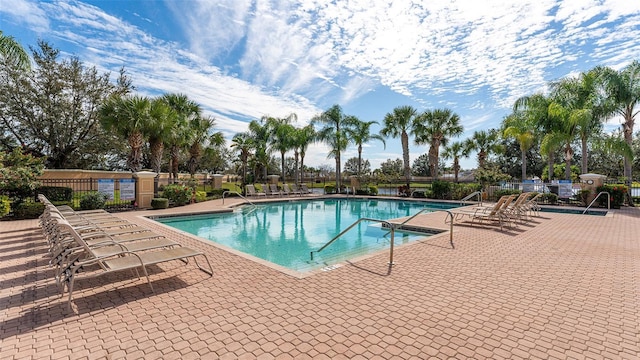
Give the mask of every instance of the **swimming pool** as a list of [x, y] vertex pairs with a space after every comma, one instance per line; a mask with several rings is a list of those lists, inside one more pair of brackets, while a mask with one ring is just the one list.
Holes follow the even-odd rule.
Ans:
[[[154, 220], [177, 229], [298, 272], [306, 272], [332, 265], [351, 258], [376, 252], [389, 247], [389, 230], [382, 228], [379, 223], [361, 222], [338, 240], [310, 260], [310, 252], [317, 250], [342, 231], [362, 217], [385, 220], [414, 215], [426, 207], [438, 209], [446, 209], [458, 206], [454, 204], [368, 199], [320, 199], [318, 200], [301, 200], [286, 202], [266, 203], [255, 206], [244, 206], [231, 213], [225, 213], [155, 218]], [[430, 235], [396, 231], [395, 244], [407, 243]]]

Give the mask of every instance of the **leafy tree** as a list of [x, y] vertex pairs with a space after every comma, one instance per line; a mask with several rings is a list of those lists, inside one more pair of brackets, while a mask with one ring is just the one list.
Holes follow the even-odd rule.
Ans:
[[397, 177], [404, 173], [404, 164], [403, 160], [398, 158], [394, 160], [388, 159], [380, 164], [380, 168], [379, 169], [382, 174], [393, 177]]
[[[493, 163], [494, 162], [502, 172], [507, 174], [513, 178], [521, 178], [522, 174], [522, 157], [520, 144], [513, 138], [503, 138], [501, 141], [501, 147], [505, 150], [495, 155]], [[545, 163], [540, 152], [539, 148], [531, 147], [526, 152], [526, 166], [528, 177], [537, 176], [542, 178], [542, 173]]]
[[454, 142], [449, 145], [445, 147], [442, 156], [446, 159], [453, 159], [454, 180], [457, 184], [459, 172], [461, 168], [459, 164], [460, 157], [468, 157], [470, 150], [467, 142]]
[[110, 96], [117, 96], [127, 93], [131, 88], [130, 81], [122, 69], [116, 85], [109, 82], [109, 74], [99, 75], [95, 68], [87, 68], [75, 57], [59, 60], [59, 51], [53, 48], [45, 42], [40, 41], [38, 49], [32, 49], [35, 67], [32, 71], [18, 70], [3, 61], [0, 65], [0, 130], [2, 146], [10, 149], [16, 146], [22, 146], [26, 151], [46, 157], [47, 168], [65, 168], [74, 167], [89, 168], [102, 161], [103, 154], [109, 154], [113, 148], [118, 148], [116, 137], [105, 131], [100, 125], [99, 106]]
[[384, 126], [380, 133], [386, 137], [391, 137], [396, 138], [400, 136], [403, 154], [403, 171], [407, 188], [410, 187], [411, 172], [410, 169], [409, 142], [409, 134], [414, 134], [415, 125], [418, 114], [416, 109], [410, 106], [401, 106], [394, 108], [393, 112], [386, 114], [384, 118]]
[[229, 167], [229, 164], [231, 156], [229, 149], [225, 145], [219, 146], [214, 146], [209, 147], [205, 148], [200, 162], [200, 167], [206, 171], [210, 173], [219, 174]]
[[418, 156], [414, 161], [412, 165], [412, 174], [415, 176], [430, 176], [430, 172], [428, 158], [428, 154], [426, 153]]
[[33, 192], [40, 184], [37, 178], [43, 174], [44, 168], [43, 159], [34, 156], [30, 154], [25, 154], [20, 147], [16, 147], [10, 152], [4, 153], [0, 152], [0, 193], [7, 195], [13, 200], [14, 207], [25, 199], [33, 194]]
[[5, 36], [0, 29], [0, 60], [7, 65], [25, 71], [29, 71], [31, 66], [29, 56], [23, 47], [11, 36]]
[[357, 121], [357, 118], [344, 114], [342, 109], [339, 105], [335, 105], [313, 118], [311, 123], [315, 126], [321, 126], [317, 133], [318, 140], [325, 142], [331, 149], [328, 158], [335, 158], [336, 188], [341, 188], [341, 155], [342, 151], [346, 150], [350, 140], [348, 137], [348, 128]]
[[[371, 133], [371, 126], [374, 124], [379, 124], [375, 121], [361, 121], [359, 120], [354, 122], [354, 123], [350, 129], [348, 129], [350, 139], [357, 145], [358, 155], [358, 159], [356, 175], [360, 176], [363, 172], [361, 168], [364, 164], [362, 164], [362, 152], [363, 144], [367, 143], [372, 140], [378, 140], [382, 142], [384, 147], [386, 148], [386, 144], [384, 138], [380, 135]], [[365, 173], [368, 171], [364, 171]]]
[[369, 160], [363, 160], [357, 157], [352, 157], [345, 162], [344, 168], [344, 172], [348, 175], [354, 175], [369, 174], [371, 171], [371, 166]]
[[449, 109], [438, 109], [431, 111], [426, 111], [418, 117], [414, 130], [417, 144], [429, 144], [429, 163], [431, 175], [437, 180], [439, 172], [439, 156], [440, 146], [446, 146], [450, 138], [460, 136], [463, 131], [463, 127], [460, 123], [460, 119], [458, 115], [454, 113]]
[[149, 102], [149, 116], [148, 120], [144, 125], [143, 133], [147, 136], [149, 144], [150, 160], [152, 170], [159, 175], [161, 171], [165, 139], [170, 135], [172, 123], [172, 119], [176, 116], [171, 108], [161, 99], [157, 98]]

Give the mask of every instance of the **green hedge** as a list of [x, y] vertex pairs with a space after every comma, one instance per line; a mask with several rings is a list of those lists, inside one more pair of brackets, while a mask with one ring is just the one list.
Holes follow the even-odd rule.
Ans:
[[165, 198], [153, 198], [151, 201], [151, 207], [154, 209], [165, 209], [169, 207], [169, 199]]
[[21, 202], [14, 207], [13, 212], [15, 219], [34, 219], [39, 217], [44, 211], [45, 207], [44, 203], [36, 202]]
[[11, 210], [9, 198], [0, 196], [0, 217], [3, 217], [7, 215], [10, 211]]
[[[610, 204], [612, 208], [620, 208], [624, 203], [625, 194], [628, 192], [627, 186], [620, 184], [616, 184], [612, 185], [605, 185], [597, 187], [596, 193], [605, 192], [610, 193]], [[598, 200], [600, 206], [605, 207], [607, 206], [607, 196], [601, 196]]]
[[105, 194], [97, 192], [91, 192], [93, 193], [88, 193], [83, 196], [80, 201], [80, 210], [90, 210], [103, 209], [106, 203], [107, 197]]

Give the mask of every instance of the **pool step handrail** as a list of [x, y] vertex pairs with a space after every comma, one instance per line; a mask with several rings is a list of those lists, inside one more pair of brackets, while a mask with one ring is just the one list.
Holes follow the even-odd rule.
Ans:
[[460, 200], [462, 206], [468, 200], [474, 197], [474, 196], [478, 196], [478, 205], [482, 206], [483, 195], [483, 191], [476, 191], [472, 193]]
[[235, 191], [227, 190], [223, 192], [222, 197], [222, 202], [223, 206], [224, 204], [225, 195], [230, 194], [235, 194], [239, 196], [239, 197], [243, 199], [247, 202], [255, 207], [257, 207], [257, 205], [252, 202], [237, 191]]
[[607, 210], [610, 210], [610, 193], [605, 191], [599, 192], [596, 196], [587, 207], [583, 212], [582, 214], [585, 214], [591, 207], [601, 195], [606, 194], [607, 196]]
[[391, 238], [391, 243], [393, 247], [394, 236], [392, 224], [384, 220], [363, 217], [357, 220], [330, 240], [317, 250], [311, 251], [309, 256], [313, 262], [314, 257], [314, 253], [319, 253], [345, 234], [358, 224], [364, 221], [378, 222], [379, 223], [385, 224], [392, 229]]
[[395, 230], [402, 227], [402, 225], [407, 223], [418, 215], [426, 211], [446, 211], [452, 220], [450, 226], [450, 243], [452, 248], [455, 248], [453, 241], [453, 214], [450, 210], [441, 209], [425, 208], [420, 211], [399, 224], [395, 224], [385, 220], [369, 218], [360, 218], [338, 234], [317, 250], [310, 252], [310, 258], [312, 262], [314, 259], [314, 253], [319, 253], [331, 244], [341, 237], [358, 224], [363, 221], [377, 222], [387, 226], [391, 230], [385, 236], [390, 233], [390, 253], [389, 264], [393, 265], [394, 240], [395, 236]]

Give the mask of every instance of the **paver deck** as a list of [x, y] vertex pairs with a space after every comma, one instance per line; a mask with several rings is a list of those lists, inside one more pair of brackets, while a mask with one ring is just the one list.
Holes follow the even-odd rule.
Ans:
[[[73, 312], [67, 310], [65, 300], [58, 295], [47, 262], [46, 243], [35, 221], [0, 222], [0, 359], [48, 358], [57, 359], [101, 358], [228, 359], [422, 359], [426, 358], [523, 359], [636, 359], [640, 358], [640, 208], [623, 208], [605, 217], [544, 213], [531, 224], [500, 232], [496, 227], [456, 226], [454, 232], [455, 249], [450, 248], [448, 233], [395, 249], [395, 266], [389, 267], [387, 252], [328, 271], [299, 279], [140, 218], [157, 212], [131, 212], [118, 215], [149, 227], [181, 243], [205, 251], [215, 269], [213, 278], [195, 269], [194, 264], [168, 263], [149, 269], [155, 295], [144, 281], [126, 272], [78, 282]], [[220, 200], [171, 209], [167, 212], [190, 212], [222, 208]], [[443, 212], [420, 217], [422, 223], [445, 228]]]

